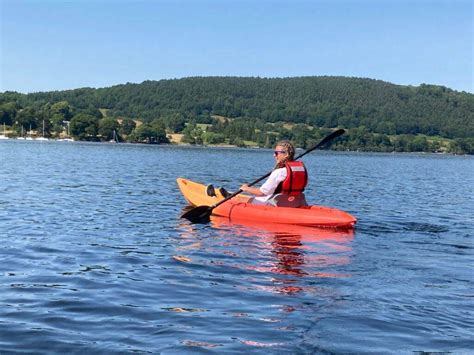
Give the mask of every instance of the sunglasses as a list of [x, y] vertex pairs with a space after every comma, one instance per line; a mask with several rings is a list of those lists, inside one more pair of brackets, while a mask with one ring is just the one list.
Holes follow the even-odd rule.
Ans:
[[278, 156], [280, 154], [285, 154], [286, 152], [285, 151], [277, 150], [273, 152], [274, 154], [274, 156]]

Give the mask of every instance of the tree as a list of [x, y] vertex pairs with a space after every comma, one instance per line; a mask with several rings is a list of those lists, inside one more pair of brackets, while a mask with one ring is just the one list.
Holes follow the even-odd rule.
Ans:
[[246, 147], [245, 142], [239, 137], [231, 137], [229, 140], [229, 144], [238, 146], [239, 147]]
[[151, 125], [152, 129], [156, 132], [161, 132], [165, 133], [166, 129], [166, 126], [164, 121], [160, 119], [154, 119], [151, 123]]
[[1, 104], [0, 107], [0, 124], [13, 125], [17, 112], [16, 102], [7, 102], [7, 103]]
[[146, 143], [152, 143], [154, 134], [154, 132], [150, 124], [142, 124], [133, 131], [131, 136], [130, 138], [133, 142]]
[[37, 127], [37, 114], [35, 110], [31, 107], [28, 107], [24, 109], [20, 111], [19, 111], [16, 117], [16, 129], [18, 133], [22, 130], [23, 126], [23, 130], [27, 130], [34, 129]]
[[448, 148], [448, 151], [452, 153], [459, 154], [474, 154], [474, 138], [469, 138], [465, 139], [456, 139], [452, 142], [450, 144]]
[[111, 118], [107, 117], [100, 120], [99, 119], [98, 130], [98, 134], [102, 136], [103, 139], [108, 141], [114, 138], [114, 130], [117, 135], [117, 132], [120, 126], [118, 122], [113, 118]]
[[51, 105], [47, 104], [49, 108], [49, 116], [52, 123], [53, 129], [58, 134], [64, 132], [64, 121], [70, 121], [72, 117], [72, 108], [70, 104], [66, 101], [60, 101]]
[[399, 152], [408, 151], [407, 147], [408, 145], [409, 140], [407, 135], [401, 135], [394, 138], [393, 144], [395, 151]]
[[124, 118], [120, 127], [120, 133], [124, 135], [130, 135], [135, 128], [136, 128], [136, 124], [132, 119], [128, 118]]
[[297, 148], [298, 147], [306, 149], [307, 147], [307, 140], [311, 137], [311, 133], [312, 133], [305, 124], [297, 124], [292, 128], [291, 133], [291, 139]]
[[195, 124], [188, 124], [184, 130], [183, 131], [184, 136], [183, 134], [182, 142], [186, 143], [195, 144], [202, 144], [203, 142], [203, 132], [201, 128], [199, 127], [194, 123]]
[[85, 114], [80, 113], [73, 117], [70, 122], [70, 133], [75, 137], [80, 140], [95, 140], [98, 132], [98, 122], [97, 118], [91, 115]]
[[428, 150], [428, 142], [425, 136], [416, 136], [413, 140], [409, 141], [407, 147], [409, 151], [414, 152], [422, 152]]
[[223, 134], [219, 133], [210, 132], [206, 132], [202, 135], [203, 137], [204, 143], [209, 144], [219, 144], [224, 143], [226, 138], [225, 137]]
[[143, 124], [138, 127], [133, 131], [131, 136], [131, 140], [135, 142], [155, 144], [165, 143], [169, 143], [165, 130], [158, 124], [153, 125], [149, 124]]
[[170, 131], [174, 133], [182, 131], [185, 128], [186, 122], [185, 118], [183, 114], [178, 112], [179, 113], [174, 113], [163, 117], [163, 121], [164, 121], [166, 126]]
[[52, 114], [54, 115], [56, 114], [61, 116], [63, 120], [70, 120], [72, 117], [72, 109], [70, 104], [66, 101], [60, 101], [53, 104], [52, 104], [50, 109]]

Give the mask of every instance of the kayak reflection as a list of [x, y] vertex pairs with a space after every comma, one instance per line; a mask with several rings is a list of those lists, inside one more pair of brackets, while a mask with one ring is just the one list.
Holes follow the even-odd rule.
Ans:
[[232, 221], [225, 217], [211, 216], [211, 226], [217, 229], [227, 228], [231, 228], [240, 235], [247, 236], [257, 236], [268, 240], [267, 236], [278, 237], [278, 239], [284, 238], [298, 240], [302, 242], [330, 242], [349, 243], [354, 237], [354, 229], [348, 229], [322, 228], [285, 224], [279, 224], [244, 220]]
[[[280, 225], [272, 223], [266, 223], [245, 221], [233, 222], [227, 218], [215, 216], [211, 216], [210, 226], [218, 236], [219, 246], [228, 249], [220, 252], [229, 255], [235, 256], [234, 260], [239, 260], [236, 264], [230, 265], [227, 259], [225, 265], [261, 274], [266, 282], [258, 282], [251, 286], [262, 291], [275, 293], [292, 294], [303, 292], [326, 294], [331, 291], [315, 285], [319, 285], [318, 279], [350, 277], [346, 272], [340, 272], [349, 264], [352, 251], [351, 243], [354, 238], [354, 230], [306, 227], [294, 225]], [[235, 239], [252, 238], [252, 243], [245, 242], [236, 248], [229, 238]], [[187, 231], [195, 230], [192, 225], [187, 224]], [[201, 244], [194, 242], [194, 246], [201, 250]], [[256, 275], [251, 273], [248, 279], [253, 279]], [[213, 250], [214, 254], [220, 251]], [[205, 247], [210, 251], [209, 245]]]
[[261, 286], [260, 289], [274, 293], [293, 294], [303, 292], [327, 293], [328, 292], [309, 285], [308, 281], [312, 278], [329, 278], [348, 277], [349, 275], [337, 271], [338, 267], [349, 264], [350, 260], [348, 256], [352, 250], [350, 244], [354, 237], [354, 230], [339, 230], [323, 228], [314, 228], [291, 225], [278, 225], [271, 223], [246, 222], [245, 224], [232, 222], [225, 218], [212, 216], [211, 224], [214, 228], [221, 229], [231, 228], [235, 235], [247, 237], [259, 238], [259, 246], [266, 249], [271, 257], [270, 262], [242, 267], [271, 275], [272, 284], [268, 286]]

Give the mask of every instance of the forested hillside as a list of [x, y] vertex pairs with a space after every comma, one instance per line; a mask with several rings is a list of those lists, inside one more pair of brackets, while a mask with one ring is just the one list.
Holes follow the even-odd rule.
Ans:
[[[339, 149], [352, 149], [386, 151], [448, 151], [473, 153], [474, 147], [474, 95], [439, 86], [423, 85], [416, 87], [395, 85], [386, 82], [369, 79], [338, 77], [256, 78], [225, 77], [195, 77], [173, 80], [147, 81], [140, 84], [127, 84], [98, 89], [86, 88], [64, 91], [35, 93], [26, 95], [8, 92], [0, 94], [0, 123], [11, 124], [18, 133], [20, 125], [36, 128], [45, 118], [48, 122], [48, 131], [52, 134], [61, 132], [64, 121], [70, 122], [75, 136], [84, 139], [110, 136], [111, 128], [119, 130], [124, 121], [130, 126], [122, 132], [122, 138], [130, 137], [138, 141], [166, 141], [166, 133], [183, 133], [188, 143], [232, 143], [242, 145], [247, 141], [253, 141], [260, 145], [268, 145], [281, 137], [299, 140], [299, 146], [305, 147], [323, 134], [326, 129], [340, 127], [349, 129], [349, 135], [338, 145]], [[100, 133], [100, 121], [105, 119], [105, 125]], [[94, 126], [94, 119], [97, 127], [85, 132], [86, 127]], [[145, 122], [139, 128], [131, 122]], [[199, 123], [213, 125], [200, 127]], [[147, 128], [147, 132], [134, 132]], [[75, 124], [74, 119], [82, 124]]]

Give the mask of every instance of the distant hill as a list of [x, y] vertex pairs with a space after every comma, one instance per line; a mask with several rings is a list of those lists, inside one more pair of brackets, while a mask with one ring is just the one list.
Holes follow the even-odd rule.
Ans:
[[[148, 121], [171, 112], [179, 112], [189, 116], [207, 114], [236, 117], [259, 118], [267, 122], [281, 121], [308, 124], [319, 127], [343, 127], [350, 128], [364, 126], [371, 132], [390, 134], [422, 134], [452, 138], [474, 137], [474, 94], [458, 92], [445, 87], [423, 84], [417, 87], [396, 85], [378, 80], [342, 77], [249, 78], [245, 77], [192, 77], [182, 79], [151, 81], [135, 84], [129, 83], [101, 89], [84, 88], [73, 90], [37, 93], [24, 95], [17, 99], [25, 106], [30, 103], [67, 101], [78, 109], [96, 108], [107, 109], [108, 115], [138, 118]], [[0, 103], [7, 101], [9, 94], [0, 94]]]
[[268, 78], [238, 77], [198, 77], [144, 82], [140, 84], [129, 83], [106, 88], [83, 88], [72, 90], [23, 94], [8, 92], [0, 93], [0, 123], [11, 127], [13, 136], [40, 126], [45, 122], [46, 134], [53, 137], [64, 136], [69, 129], [76, 139], [95, 140], [110, 140], [112, 132], [118, 132], [123, 140], [136, 142], [162, 143], [179, 136], [183, 142], [194, 144], [231, 144], [241, 146], [271, 146], [278, 139], [292, 139], [299, 147], [307, 148], [332, 128], [341, 127], [348, 129], [348, 133], [331, 147], [342, 150], [451, 152], [474, 154], [474, 95], [435, 85], [404, 86], [373, 79], [323, 76], [318, 77]]

